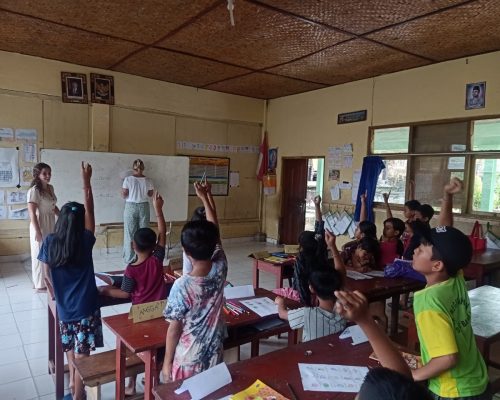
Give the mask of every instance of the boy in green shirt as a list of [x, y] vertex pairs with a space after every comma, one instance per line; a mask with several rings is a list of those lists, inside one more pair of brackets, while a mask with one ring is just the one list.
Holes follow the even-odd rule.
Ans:
[[414, 302], [415, 319], [420, 342], [422, 359], [424, 366], [411, 372], [415, 381], [429, 381], [429, 388], [435, 399], [491, 400], [492, 396], [488, 389], [488, 374], [484, 361], [477, 348], [471, 324], [471, 309], [462, 269], [470, 262], [472, 255], [472, 248], [468, 237], [453, 227], [452, 203], [453, 195], [461, 191], [462, 182], [454, 177], [444, 188], [444, 195], [440, 215], [439, 226], [431, 230], [430, 234], [415, 251], [413, 258], [413, 268], [426, 276], [427, 284], [425, 289], [415, 293]]

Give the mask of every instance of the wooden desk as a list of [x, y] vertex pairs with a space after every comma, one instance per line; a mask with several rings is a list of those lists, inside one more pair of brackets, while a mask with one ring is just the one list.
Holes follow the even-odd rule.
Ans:
[[491, 273], [496, 270], [500, 269], [500, 250], [488, 249], [481, 252], [474, 252], [471, 261], [468, 266], [464, 268], [464, 276], [468, 278], [476, 280], [477, 286], [481, 286], [487, 283], [486, 280]]
[[[128, 313], [102, 318], [104, 322], [116, 336], [116, 399], [124, 399], [125, 375], [125, 358], [126, 348], [138, 355], [145, 364], [145, 399], [152, 399], [152, 391], [156, 369], [154, 358], [158, 348], [165, 346], [165, 340], [168, 328], [168, 322], [161, 318], [134, 324], [132, 320], [128, 319]], [[280, 333], [289, 332], [289, 344], [293, 344], [296, 337], [292, 332], [287, 323], [283, 323], [280, 327], [255, 333], [250, 332], [244, 336], [238, 336], [242, 329], [258, 322], [275, 317], [276, 316], [261, 317], [251, 311], [245, 314], [225, 316], [229, 337], [225, 342], [225, 349], [245, 343], [252, 342], [252, 354], [255, 355], [255, 345], [258, 353], [258, 340], [263, 337], [268, 337]], [[256, 289], [256, 297], [276, 297], [273, 293], [264, 289]], [[287, 306], [293, 308], [300, 305], [296, 302], [287, 299]]]
[[481, 286], [468, 292], [470, 300], [472, 317], [472, 326], [479, 349], [483, 356], [487, 365], [500, 369], [500, 364], [490, 359], [490, 345], [496, 342], [500, 341], [500, 288], [489, 286]]
[[403, 278], [381, 278], [375, 277], [371, 279], [357, 280], [346, 278], [346, 286], [350, 291], [358, 290], [366, 296], [369, 302], [381, 301], [392, 297], [393, 308], [392, 306], [391, 311], [390, 336], [394, 338], [397, 334], [399, 314], [399, 307], [396, 306], [399, 304], [399, 295], [408, 293], [423, 289], [425, 287], [425, 283], [411, 279]]
[[[309, 400], [331, 399], [338, 400], [353, 400], [357, 393], [342, 393], [305, 391], [304, 392], [297, 363], [320, 363], [363, 366], [378, 366], [377, 362], [369, 359], [372, 349], [369, 343], [365, 343], [352, 347], [350, 339], [340, 340], [337, 335], [331, 335], [313, 341], [302, 343], [298, 345], [269, 353], [265, 355], [233, 364], [228, 367], [232, 377], [232, 382], [203, 399], [210, 400], [219, 399], [225, 396], [236, 393], [246, 388], [259, 379], [288, 398], [293, 398], [286, 384], [288, 382], [292, 385], [300, 400]], [[155, 400], [187, 400], [191, 398], [188, 392], [175, 396], [174, 391], [181, 385], [182, 381], [177, 381], [157, 386], [154, 390]], [[307, 350], [313, 351], [311, 355], [304, 355]]]
[[278, 264], [274, 263], [261, 259], [257, 259], [253, 258], [253, 284], [254, 288], [259, 288], [259, 272], [262, 271], [270, 273], [275, 276], [275, 288], [279, 288], [283, 287], [283, 279], [292, 279], [295, 259], [293, 258], [286, 260], [282, 263]]

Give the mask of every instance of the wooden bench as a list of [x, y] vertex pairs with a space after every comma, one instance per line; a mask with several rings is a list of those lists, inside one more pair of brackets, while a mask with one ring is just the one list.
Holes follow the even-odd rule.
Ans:
[[[101, 394], [100, 385], [115, 381], [116, 367], [116, 354], [115, 350], [111, 350], [105, 352], [93, 354], [91, 356], [73, 360], [76, 371], [80, 376], [86, 388], [88, 400], [101, 400]], [[130, 353], [126, 359], [126, 377], [144, 372], [144, 364], [137, 355]], [[127, 397], [129, 400], [142, 398], [143, 394]]]

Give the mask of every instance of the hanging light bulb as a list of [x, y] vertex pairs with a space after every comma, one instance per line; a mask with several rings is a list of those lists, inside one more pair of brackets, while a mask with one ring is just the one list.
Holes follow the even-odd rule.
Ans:
[[230, 18], [230, 22], [232, 26], [235, 26], [234, 15], [233, 16], [234, 6], [234, 0], [227, 0], [227, 10], [228, 8]]

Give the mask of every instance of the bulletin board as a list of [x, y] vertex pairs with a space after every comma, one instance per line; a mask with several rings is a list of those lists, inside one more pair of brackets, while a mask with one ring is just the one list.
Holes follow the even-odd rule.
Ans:
[[226, 157], [213, 157], [191, 156], [189, 158], [189, 195], [192, 196], [196, 195], [193, 184], [197, 181], [201, 181], [205, 176], [207, 181], [212, 184], [212, 194], [215, 196], [228, 196], [229, 192], [230, 159]]

